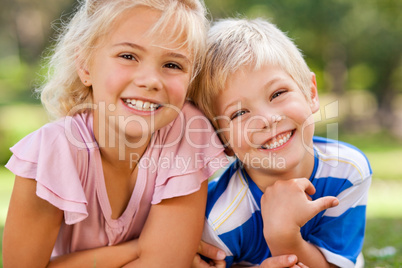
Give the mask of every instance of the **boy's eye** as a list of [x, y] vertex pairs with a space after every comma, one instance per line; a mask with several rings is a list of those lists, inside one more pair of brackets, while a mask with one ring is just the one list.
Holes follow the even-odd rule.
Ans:
[[279, 90], [281, 91], [277, 91], [273, 93], [271, 97], [271, 101], [276, 98], [280, 96], [281, 95], [287, 91], [284, 90]]
[[233, 120], [238, 117], [243, 115], [247, 112], [245, 110], [241, 110], [236, 112], [229, 118], [232, 120]]
[[181, 70], [183, 68], [177, 64], [173, 63], [168, 63], [163, 66], [166, 68], [173, 69], [177, 69]]

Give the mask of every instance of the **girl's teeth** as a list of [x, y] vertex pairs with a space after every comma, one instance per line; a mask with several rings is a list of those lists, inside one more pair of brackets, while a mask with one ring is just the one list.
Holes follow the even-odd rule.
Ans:
[[124, 102], [131, 108], [142, 111], [153, 111], [160, 107], [159, 106], [159, 105], [154, 103], [146, 102], [139, 100], [130, 99], [126, 99]]
[[141, 108], [142, 110], [143, 105], [143, 101], [138, 100], [137, 102], [136, 100], [136, 106], [137, 108]]

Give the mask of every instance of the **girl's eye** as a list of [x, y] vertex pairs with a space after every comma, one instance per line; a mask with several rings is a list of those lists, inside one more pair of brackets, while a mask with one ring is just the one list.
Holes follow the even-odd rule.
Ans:
[[121, 58], [129, 60], [136, 60], [136, 59], [133, 55], [129, 54], [124, 54], [120, 55]]
[[173, 63], [168, 63], [164, 65], [166, 66], [164, 67], [171, 69], [177, 69], [181, 70], [183, 68], [177, 64]]
[[243, 110], [241, 110], [236, 112], [229, 118], [232, 120], [233, 120], [238, 117], [243, 115], [247, 112]]

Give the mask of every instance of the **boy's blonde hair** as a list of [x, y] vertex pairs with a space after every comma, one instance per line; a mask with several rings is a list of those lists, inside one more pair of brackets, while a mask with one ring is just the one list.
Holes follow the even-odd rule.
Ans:
[[215, 119], [214, 105], [214, 101], [219, 93], [224, 90], [231, 75], [244, 66], [253, 66], [256, 71], [267, 64], [278, 66], [284, 70], [292, 77], [308, 100], [311, 100], [310, 92], [311, 76], [310, 70], [305, 62], [301, 53], [294, 43], [281, 31], [273, 24], [261, 19], [248, 20], [246, 19], [224, 19], [213, 25], [209, 31], [207, 42], [207, 51], [204, 64], [199, 75], [193, 84], [194, 88], [189, 96], [211, 121], [217, 129], [218, 127]]
[[173, 42], [181, 41], [181, 46], [185, 46], [189, 49], [193, 62], [193, 68], [192, 73], [193, 77], [198, 73], [205, 54], [206, 38], [209, 23], [206, 17], [206, 10], [202, 0], [85, 0], [80, 2], [76, 12], [68, 24], [64, 25], [51, 57], [48, 62], [49, 69], [46, 83], [36, 91], [40, 93], [43, 105], [52, 118], [58, 118], [68, 115], [71, 109], [81, 104], [92, 103], [92, 88], [82, 84], [76, 70], [77, 59], [85, 67], [92, 59], [97, 44], [110, 30], [115, 20], [126, 11], [137, 6], [144, 6], [161, 11], [162, 15], [151, 32], [163, 34], [167, 28], [172, 29], [173, 34], [163, 39]]

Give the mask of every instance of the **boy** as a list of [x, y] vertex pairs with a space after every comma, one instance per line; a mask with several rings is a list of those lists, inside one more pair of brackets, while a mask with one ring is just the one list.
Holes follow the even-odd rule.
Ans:
[[259, 19], [255, 20], [227, 19], [217, 23], [211, 28], [205, 65], [196, 84], [197, 89], [191, 97], [199, 108], [207, 115], [216, 128], [228, 154], [237, 156], [235, 162], [216, 180], [210, 183], [203, 240], [223, 250], [227, 256], [225, 260], [228, 267], [234, 264], [250, 266], [264, 264], [274, 256], [295, 254], [298, 261], [309, 267], [353, 267], [362, 248], [365, 228], [365, 211], [372, 172], [367, 159], [359, 150], [347, 144], [314, 136], [314, 125], [313, 114], [319, 110], [319, 104], [315, 75], [311, 73], [300, 52], [290, 39], [272, 24]]

